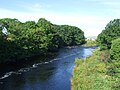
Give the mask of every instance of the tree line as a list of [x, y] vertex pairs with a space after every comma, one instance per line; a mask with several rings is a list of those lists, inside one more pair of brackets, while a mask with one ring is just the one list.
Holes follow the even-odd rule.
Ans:
[[100, 45], [100, 50], [103, 51], [108, 51], [108, 54], [110, 55], [108, 55], [106, 60], [104, 60], [108, 63], [106, 64], [107, 66], [107, 75], [111, 76], [113, 78], [112, 82], [113, 80], [114, 82], [112, 85], [114, 89], [112, 90], [118, 90], [120, 87], [120, 77], [119, 79], [120, 73], [120, 19], [115, 19], [111, 21], [106, 25], [105, 30], [102, 31], [98, 36], [97, 40], [99, 47]]
[[9, 61], [13, 61], [22, 59], [28, 57], [36, 55], [41, 55], [46, 54], [49, 52], [54, 52], [59, 50], [59, 48], [64, 46], [79, 45], [84, 44], [85, 42], [84, 32], [80, 29], [78, 27], [67, 25], [59, 25], [53, 24], [49, 21], [44, 18], [40, 18], [37, 22], [33, 21], [20, 22], [18, 19], [4, 18], [2, 19], [0, 19], [0, 63], [3, 63]]
[[76, 59], [75, 63], [76, 65], [73, 72], [73, 76], [71, 80], [71, 89], [74, 90], [119, 90], [120, 88], [120, 19], [115, 19], [111, 21], [106, 25], [106, 26], [104, 30], [99, 34], [96, 41], [97, 41], [97, 45], [100, 47], [94, 51], [93, 54], [86, 58], [85, 60], [81, 59]]
[[110, 50], [110, 58], [112, 59], [116, 59], [114, 60], [119, 59], [120, 61], [120, 43], [119, 45], [120, 41], [119, 38], [120, 40], [120, 19], [115, 19], [111, 21], [106, 25], [105, 30], [104, 30], [98, 35], [97, 39], [98, 45], [99, 45], [101, 50]]

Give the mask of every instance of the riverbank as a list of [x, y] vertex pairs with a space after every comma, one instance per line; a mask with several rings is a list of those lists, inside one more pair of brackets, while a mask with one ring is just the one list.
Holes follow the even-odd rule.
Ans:
[[117, 72], [116, 70], [115, 72], [116, 68], [116, 67], [112, 66], [114, 65], [108, 61], [109, 59], [109, 51], [101, 51], [98, 49], [97, 49], [93, 52], [94, 53], [85, 59], [86, 60], [80, 59], [76, 59], [75, 62], [76, 65], [73, 72], [73, 77], [71, 79], [71, 89], [74, 90], [119, 90], [120, 86], [120, 78], [119, 80], [120, 76], [120, 73], [118, 71], [119, 71], [117, 67]]

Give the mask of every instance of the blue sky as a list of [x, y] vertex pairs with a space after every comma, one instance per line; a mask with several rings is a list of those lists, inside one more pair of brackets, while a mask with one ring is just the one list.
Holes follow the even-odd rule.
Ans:
[[45, 18], [53, 23], [60, 25], [62, 24], [66, 24], [76, 26], [83, 30], [85, 32], [85, 36], [97, 36], [104, 28], [109, 21], [118, 18], [120, 18], [120, 0], [58, 0], [60, 1], [56, 0], [1, 0], [0, 7], [0, 18], [16, 18], [23, 22], [25, 21], [32, 20], [37, 21], [40, 17]]

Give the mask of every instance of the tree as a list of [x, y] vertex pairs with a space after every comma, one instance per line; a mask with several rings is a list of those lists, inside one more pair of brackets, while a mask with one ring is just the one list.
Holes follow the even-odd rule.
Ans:
[[70, 45], [80, 45], [84, 43], [85, 43], [85, 41], [84, 32], [80, 29], [78, 27], [66, 25], [61, 25], [56, 27], [58, 27], [58, 30], [56, 30], [59, 35], [60, 35], [63, 40], [63, 42], [65, 46]]
[[[53, 24], [49, 21], [45, 20], [47, 19], [41, 18], [37, 21], [39, 22], [31, 21], [27, 21], [24, 23], [20, 22], [18, 19], [4, 18], [5, 19], [0, 19], [0, 57], [1, 61], [0, 62], [14, 61], [19, 60], [24, 58], [33, 56], [38, 55], [42, 55], [46, 54], [50, 52], [54, 52], [59, 50], [60, 47], [70, 45], [79, 45], [84, 43], [85, 41], [84, 32], [80, 29], [74, 26], [64, 25], [57, 25]], [[7, 32], [2, 32], [5, 30], [3, 30], [5, 27], [6, 31]]]
[[97, 39], [98, 45], [99, 45], [101, 49], [110, 49], [111, 48], [112, 40], [116, 39], [120, 37], [120, 19], [113, 19], [115, 20], [111, 21], [106, 25], [105, 30], [104, 30], [98, 35]]
[[112, 43], [110, 51], [110, 58], [113, 60], [120, 60], [120, 38], [113, 40]]

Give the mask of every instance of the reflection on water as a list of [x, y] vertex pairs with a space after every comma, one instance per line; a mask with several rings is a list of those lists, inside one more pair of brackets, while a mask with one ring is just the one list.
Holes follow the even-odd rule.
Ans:
[[89, 48], [77, 46], [75, 47], [68, 47], [61, 49], [56, 57], [48, 62], [40, 63], [42, 62], [38, 63], [28, 66], [30, 67], [25, 67], [20, 69], [16, 69], [13, 71], [7, 72], [7, 73], [3, 75], [2, 70], [0, 73], [1, 77], [0, 82], [0, 90], [70, 90], [70, 79], [72, 75], [72, 71], [74, 66], [74, 62], [75, 58], [85, 58], [89, 55], [91, 54], [94, 49], [95, 48], [89, 47]]

